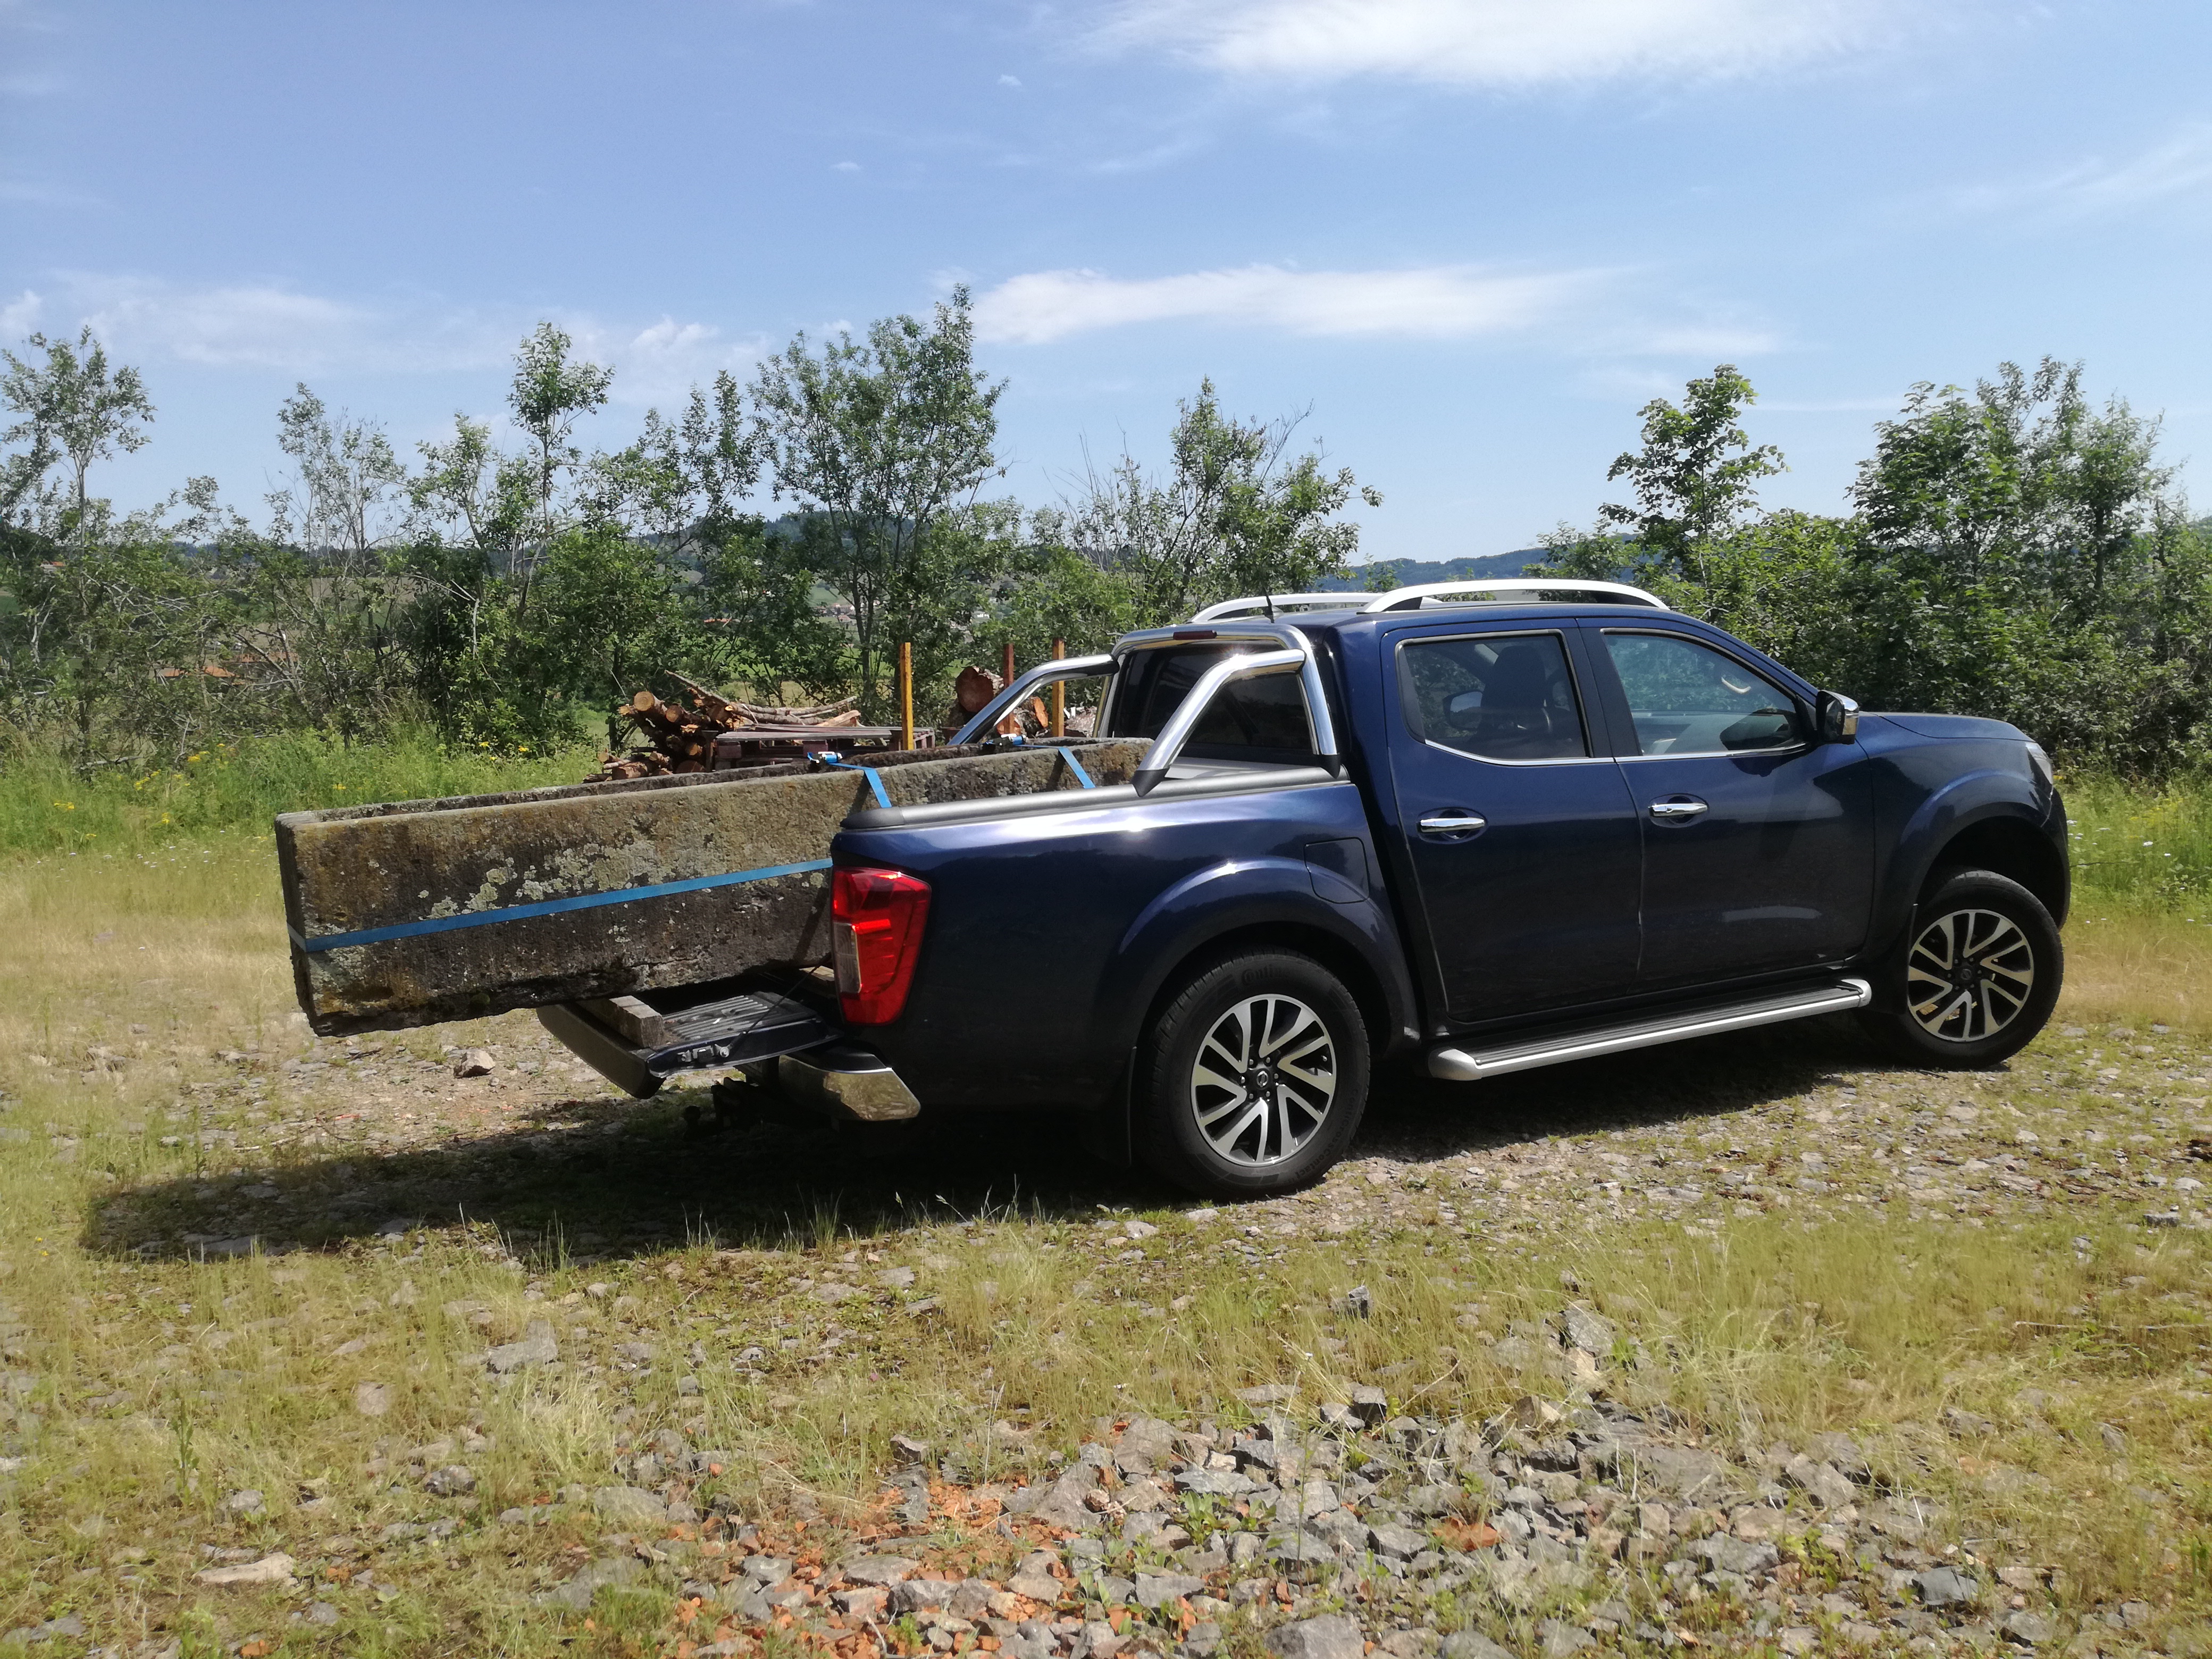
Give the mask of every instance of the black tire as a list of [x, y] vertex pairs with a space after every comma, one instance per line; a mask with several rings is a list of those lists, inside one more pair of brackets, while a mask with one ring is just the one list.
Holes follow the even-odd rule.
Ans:
[[1150, 1169], [1186, 1190], [1220, 1199], [1253, 1198], [1296, 1188], [1318, 1177], [1338, 1160], [1357, 1131], [1368, 1095], [1370, 1043], [1358, 1002], [1341, 981], [1313, 959], [1283, 950], [1235, 956], [1200, 972], [1161, 1008], [1137, 1057], [1135, 1125], [1138, 1153]]
[[2063, 980], [2063, 952], [2058, 928], [2040, 901], [2020, 884], [1991, 872], [1969, 869], [1945, 874], [1917, 906], [1905, 938], [1875, 968], [1873, 1003], [1860, 1017], [1867, 1030], [1892, 1053], [1916, 1066], [1967, 1069], [1997, 1066], [2031, 1042], [2050, 1018]]

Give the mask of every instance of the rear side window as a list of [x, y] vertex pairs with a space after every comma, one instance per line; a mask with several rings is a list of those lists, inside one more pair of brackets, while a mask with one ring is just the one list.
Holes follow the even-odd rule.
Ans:
[[[1216, 697], [1187, 744], [1184, 752], [1194, 758], [1290, 762], [1310, 759], [1314, 750], [1301, 676], [1287, 672], [1231, 684]], [[1156, 738], [1204, 672], [1230, 653], [1253, 647], [1226, 644], [1135, 653], [1127, 663], [1116, 692], [1111, 736]]]
[[1590, 751], [1563, 640], [1557, 633], [1496, 635], [1413, 641], [1401, 646], [1399, 655], [1402, 700], [1409, 723], [1424, 740], [1484, 759], [1533, 761], [1586, 757]]
[[1644, 756], [1728, 753], [1784, 749], [1802, 744], [1807, 738], [1795, 700], [1765, 678], [1723, 653], [1680, 636], [1608, 632], [1604, 640], [1630, 708], [1639, 752]]

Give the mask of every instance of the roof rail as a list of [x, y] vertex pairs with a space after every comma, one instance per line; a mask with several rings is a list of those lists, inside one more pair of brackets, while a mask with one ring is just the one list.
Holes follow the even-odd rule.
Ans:
[[1398, 588], [1381, 594], [1361, 608], [1363, 614], [1419, 609], [1425, 599], [1458, 594], [1480, 593], [1534, 594], [1559, 592], [1607, 596], [1602, 602], [1638, 604], [1662, 610], [1670, 609], [1664, 601], [1644, 589], [1617, 582], [1573, 578], [1522, 578], [1423, 584]]
[[1364, 595], [1358, 592], [1313, 592], [1246, 597], [1219, 602], [1200, 610], [1191, 619], [1195, 623], [1252, 614], [1267, 615], [1268, 611], [1334, 609], [1358, 610]]

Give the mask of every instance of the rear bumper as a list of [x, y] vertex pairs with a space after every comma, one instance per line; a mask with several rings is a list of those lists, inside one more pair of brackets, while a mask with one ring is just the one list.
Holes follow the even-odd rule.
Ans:
[[[655, 1094], [669, 1077], [685, 1071], [738, 1068], [830, 1042], [837, 1033], [826, 1017], [790, 997], [763, 992], [712, 995], [700, 1001], [683, 991], [647, 993], [656, 1004], [629, 997], [592, 1005], [568, 1003], [541, 1006], [536, 1012], [542, 1024], [580, 1059], [625, 1092], [641, 1099]], [[614, 1020], [623, 1020], [629, 1029], [617, 1029]]]
[[919, 1115], [921, 1102], [886, 1060], [859, 1044], [839, 1040], [801, 1053], [786, 1054], [774, 1062], [775, 1082], [791, 1099], [836, 1115], [872, 1122], [903, 1121]]

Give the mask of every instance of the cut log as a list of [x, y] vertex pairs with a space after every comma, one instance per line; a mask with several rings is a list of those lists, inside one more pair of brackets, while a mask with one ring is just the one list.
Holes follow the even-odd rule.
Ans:
[[981, 712], [1001, 688], [1001, 681], [987, 669], [971, 664], [961, 671], [955, 682], [955, 704], [963, 714], [971, 716]]

